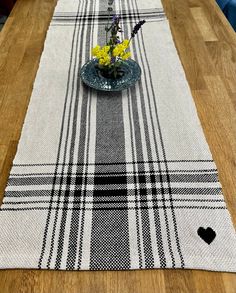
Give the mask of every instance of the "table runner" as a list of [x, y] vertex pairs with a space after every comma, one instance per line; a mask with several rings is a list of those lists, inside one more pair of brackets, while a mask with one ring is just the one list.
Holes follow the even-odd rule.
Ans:
[[24, 268], [86, 270], [112, 270], [158, 268], [185, 268], [230, 271], [236, 271], [236, 246], [235, 231], [225, 204], [215, 165], [204, 137], [187, 81], [173, 42], [167, 19], [160, 1], [115, 0], [115, 11], [122, 14], [124, 33], [127, 38], [134, 24], [141, 19], [145, 19], [146, 23], [132, 45], [132, 56], [142, 67], [142, 78], [134, 87], [119, 93], [104, 93], [91, 90], [82, 85], [79, 75], [80, 68], [90, 57], [91, 48], [105, 39], [104, 26], [106, 19], [107, 0], [86, 1], [59, 0], [47, 34], [45, 45], [17, 151], [0, 211], [0, 268]]

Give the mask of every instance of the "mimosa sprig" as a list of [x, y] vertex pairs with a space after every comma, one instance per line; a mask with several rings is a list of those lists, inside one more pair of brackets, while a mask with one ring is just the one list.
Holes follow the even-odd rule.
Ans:
[[120, 40], [119, 34], [123, 32], [120, 25], [121, 15], [113, 15], [111, 22], [111, 13], [114, 9], [110, 6], [113, 4], [114, 0], [108, 0], [108, 19], [107, 24], [105, 28], [106, 34], [106, 44], [103, 46], [98, 45], [92, 49], [92, 54], [98, 61], [98, 67], [109, 75], [115, 78], [119, 77], [120, 74], [119, 69], [120, 64], [131, 57], [130, 47], [130, 43], [145, 22], [145, 20], [139, 21], [134, 27], [131, 34], [130, 39]]

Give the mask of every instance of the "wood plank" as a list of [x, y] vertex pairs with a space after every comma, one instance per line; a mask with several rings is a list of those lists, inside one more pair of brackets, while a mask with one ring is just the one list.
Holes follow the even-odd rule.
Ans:
[[236, 285], [236, 281], [235, 274], [222, 274], [222, 276], [224, 284], [224, 288], [226, 293], [235, 293], [236, 289], [235, 291]]
[[5, 153], [5, 157], [2, 157], [1, 160], [0, 180], [0, 204], [2, 203], [3, 197], [4, 192], [7, 181], [10, 171], [11, 166], [16, 152], [18, 141], [10, 141], [9, 144], [5, 145], [2, 145], [4, 149], [3, 150], [4, 155]]
[[223, 281], [222, 276], [222, 274], [220, 273], [214, 272], [216, 273], [208, 272], [206, 273], [202, 271], [201, 271], [194, 275], [194, 280], [196, 288], [196, 293], [209, 292], [219, 292], [223, 293], [226, 292]]
[[187, 270], [184, 272], [180, 270], [168, 270], [166, 271], [165, 272], [165, 287], [166, 293], [170, 293], [174, 292], [179, 293], [186, 293], [190, 292], [195, 293], [196, 291], [195, 285], [193, 277], [194, 277], [193, 273], [191, 270]]
[[234, 58], [234, 52], [231, 46], [228, 42], [224, 41], [220, 41], [222, 42], [206, 42], [206, 46], [208, 51], [208, 54], [214, 65], [217, 71], [217, 72], [222, 78], [229, 93], [236, 93], [236, 82], [235, 84], [236, 76], [236, 61]]
[[202, 89], [200, 90], [206, 89], [206, 84], [203, 77], [203, 73], [195, 52], [185, 26], [184, 23], [177, 21], [179, 20], [174, 20], [173, 22], [173, 26], [171, 27], [175, 42], [178, 52], [181, 57], [181, 59], [186, 75], [186, 77], [190, 86], [192, 90]]
[[[236, 178], [235, 157], [235, 152], [236, 152], [234, 135], [235, 131], [235, 114], [229, 110], [233, 108], [231, 99], [228, 94], [220, 78], [221, 77], [206, 77], [207, 82], [209, 87], [214, 84], [214, 90], [208, 91], [194, 91], [192, 92], [198, 112], [209, 146], [218, 169], [220, 181], [222, 185], [223, 191], [227, 205], [235, 224], [236, 222], [236, 196], [235, 198], [236, 184], [234, 178]], [[216, 83], [218, 83], [218, 87], [222, 88], [216, 92]], [[212, 111], [208, 111], [211, 107]], [[205, 107], [207, 103], [208, 107]]]
[[216, 41], [218, 40], [213, 29], [209, 23], [202, 7], [193, 7], [190, 9], [194, 19], [195, 19], [195, 23], [196, 23], [200, 30], [204, 41]]

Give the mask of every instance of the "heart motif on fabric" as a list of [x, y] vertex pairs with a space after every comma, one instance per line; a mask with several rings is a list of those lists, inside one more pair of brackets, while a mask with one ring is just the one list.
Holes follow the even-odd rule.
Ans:
[[212, 243], [216, 236], [216, 234], [214, 230], [212, 228], [208, 227], [206, 229], [202, 227], [199, 227], [198, 231], [197, 232], [201, 239], [203, 239], [209, 246]]

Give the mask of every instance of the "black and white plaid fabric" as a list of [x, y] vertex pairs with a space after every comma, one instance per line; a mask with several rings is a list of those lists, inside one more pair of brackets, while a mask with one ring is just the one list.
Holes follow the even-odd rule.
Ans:
[[115, 11], [122, 14], [122, 25], [124, 29], [124, 37], [128, 37], [135, 23], [142, 19], [147, 21], [142, 30], [132, 44], [132, 56], [142, 67], [142, 78], [134, 87], [119, 93], [106, 93], [93, 91], [83, 86], [79, 77], [80, 68], [90, 57], [91, 48], [98, 43], [103, 44], [105, 35], [104, 28], [107, 16], [107, 0], [59, 0], [46, 39], [45, 46], [17, 152], [9, 179], [0, 213], [0, 268], [27, 268], [81, 270], [112, 270], [158, 268], [189, 268], [228, 271], [236, 271], [236, 243], [235, 232], [227, 210], [218, 180], [217, 171], [204, 137], [187, 82], [172, 39], [168, 23], [159, 0], [115, 0]]

